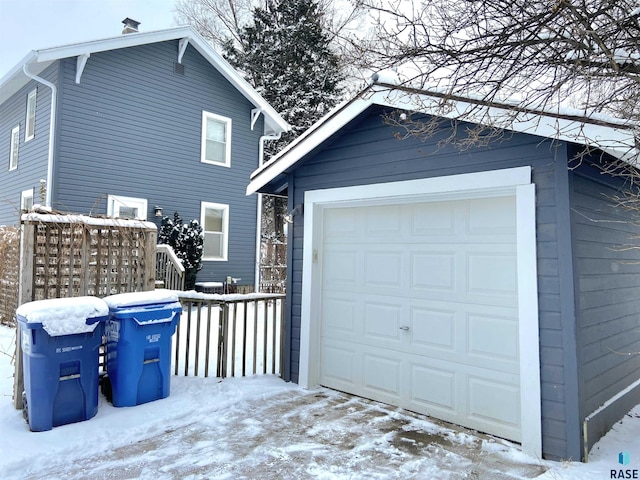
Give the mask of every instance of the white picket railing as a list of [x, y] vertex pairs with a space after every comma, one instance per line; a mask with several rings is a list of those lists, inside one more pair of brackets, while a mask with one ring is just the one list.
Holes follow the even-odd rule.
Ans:
[[162, 244], [158, 244], [156, 254], [156, 281], [161, 281], [163, 288], [174, 290], [184, 290], [185, 272], [182, 262], [177, 256], [171, 246]]

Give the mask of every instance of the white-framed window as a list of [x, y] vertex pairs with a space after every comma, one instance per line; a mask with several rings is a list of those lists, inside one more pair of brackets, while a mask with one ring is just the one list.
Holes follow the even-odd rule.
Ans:
[[35, 127], [36, 107], [36, 103], [37, 89], [35, 89], [29, 93], [27, 97], [26, 117], [25, 124], [25, 142], [31, 140], [35, 135]]
[[202, 121], [201, 158], [201, 162], [230, 167], [231, 153], [231, 119], [226, 117], [203, 111]]
[[29, 189], [21, 192], [21, 210], [29, 210], [32, 208], [33, 204], [34, 197], [34, 193], [33, 189]]
[[204, 241], [203, 255], [202, 259], [206, 261], [226, 261], [228, 257], [228, 238], [229, 216], [229, 206], [224, 204], [201, 202], [201, 224], [203, 229]]
[[9, 170], [15, 170], [18, 165], [19, 137], [19, 132], [20, 128], [19, 125], [11, 129], [10, 147]]
[[122, 196], [108, 195], [107, 206], [107, 215], [113, 217], [130, 219], [145, 220], [147, 219], [147, 200], [142, 198], [126, 197]]

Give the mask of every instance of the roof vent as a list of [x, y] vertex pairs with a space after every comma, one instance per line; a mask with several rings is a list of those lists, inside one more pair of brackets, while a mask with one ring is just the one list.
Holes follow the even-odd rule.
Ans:
[[127, 17], [121, 22], [125, 25], [122, 31], [122, 34], [138, 33], [138, 27], [141, 23], [139, 22]]

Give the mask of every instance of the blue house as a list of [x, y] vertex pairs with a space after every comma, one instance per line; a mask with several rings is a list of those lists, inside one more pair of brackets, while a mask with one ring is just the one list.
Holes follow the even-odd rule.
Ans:
[[[444, 98], [437, 93], [412, 90], [378, 81], [322, 119], [300, 138], [252, 174], [248, 192], [287, 193], [293, 225], [289, 230], [285, 377], [306, 387], [321, 385], [402, 407], [520, 443], [524, 452], [552, 459], [585, 459], [591, 446], [640, 400], [640, 355], [628, 354], [640, 351], [640, 253], [627, 247], [640, 231], [630, 212], [615, 206], [613, 200], [624, 188], [623, 180], [602, 173], [601, 165], [637, 155], [632, 129], [612, 119], [588, 119], [565, 112], [535, 112], [463, 98]], [[421, 138], [407, 135], [401, 126], [388, 120], [396, 112], [438, 120], [438, 126]], [[448, 139], [462, 140], [477, 124], [508, 128], [499, 140], [469, 143], [464, 150], [453, 145]], [[572, 162], [581, 151], [581, 162]]]
[[160, 221], [160, 213], [172, 217], [177, 210], [185, 222], [197, 218], [204, 227], [204, 266], [197, 276], [199, 281], [223, 281], [227, 275], [239, 278], [242, 285], [255, 284], [258, 200], [244, 195], [248, 175], [259, 166], [264, 142], [287, 130], [288, 125], [260, 95], [190, 26], [145, 33], [137, 32], [137, 23], [127, 19], [123, 36], [33, 51], [0, 80], [0, 170], [0, 224], [18, 224], [19, 212], [35, 203], [68, 212]]

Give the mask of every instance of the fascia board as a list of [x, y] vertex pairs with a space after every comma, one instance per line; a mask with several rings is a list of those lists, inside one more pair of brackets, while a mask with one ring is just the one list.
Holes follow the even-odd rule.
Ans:
[[[29, 80], [22, 73], [23, 64], [31, 63], [31, 69], [35, 74], [41, 71], [52, 62], [60, 59], [106, 51], [185, 38], [195, 47], [197, 51], [219, 71], [226, 79], [256, 107], [262, 110], [266, 120], [266, 133], [277, 133], [289, 131], [290, 126], [239, 74], [228, 62], [211, 47], [197, 31], [190, 26], [183, 26], [158, 31], [133, 33], [114, 37], [33, 51], [28, 55], [6, 75], [0, 82], [0, 103], [5, 94], [4, 87], [11, 81], [25, 82]], [[8, 89], [7, 96], [13, 93], [13, 89]]]
[[362, 112], [372, 105], [372, 100], [362, 97], [357, 98], [342, 104], [328, 114], [282, 150], [282, 151], [267, 163], [252, 173], [250, 182], [246, 191], [247, 196], [254, 193], [278, 176], [294, 165], [301, 159], [323, 142], [329, 138]]

